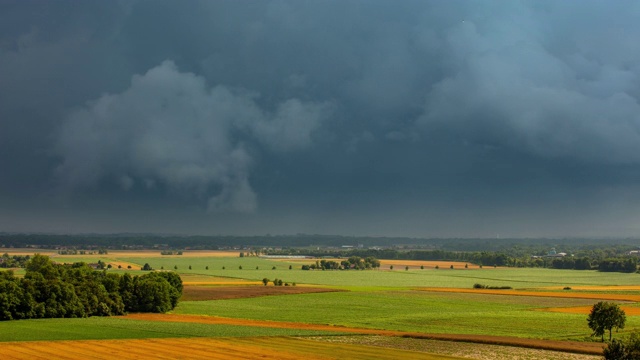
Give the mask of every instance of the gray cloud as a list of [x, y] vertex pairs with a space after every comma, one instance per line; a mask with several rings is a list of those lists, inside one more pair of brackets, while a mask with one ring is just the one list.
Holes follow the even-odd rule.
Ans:
[[325, 115], [325, 105], [308, 103], [295, 99], [290, 99], [279, 105], [275, 112], [263, 111], [254, 101], [255, 95], [233, 92], [223, 86], [208, 88], [203, 78], [191, 73], [180, 72], [172, 62], [167, 61], [143, 74], [132, 77], [131, 87], [119, 94], [107, 94], [72, 113], [62, 125], [56, 147], [56, 153], [64, 159], [56, 174], [67, 189], [96, 186], [105, 178], [118, 182], [125, 191], [137, 185], [161, 184], [171, 190], [197, 198], [208, 197], [209, 210], [254, 211], [257, 205], [257, 198], [249, 183], [250, 171], [252, 160], [240, 141], [232, 136], [233, 130], [248, 131], [253, 137], [280, 152], [310, 145], [312, 132], [319, 127]]

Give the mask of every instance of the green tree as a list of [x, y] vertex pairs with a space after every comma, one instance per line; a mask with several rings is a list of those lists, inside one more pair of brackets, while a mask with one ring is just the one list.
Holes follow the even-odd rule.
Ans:
[[266, 286], [267, 286], [269, 282], [269, 279], [267, 278], [263, 278], [262, 281], [265, 287]]
[[153, 270], [151, 266], [147, 263], [146, 262], [142, 268], [142, 270], [146, 271], [150, 271]]
[[627, 341], [624, 341], [613, 339], [603, 351], [604, 359], [607, 360], [633, 360], [640, 359], [640, 334], [633, 332]]
[[612, 329], [615, 328], [616, 330], [624, 328], [626, 320], [626, 313], [616, 304], [605, 302], [598, 302], [593, 306], [587, 319], [588, 325], [593, 331], [592, 336], [601, 336], [602, 341], [604, 341], [604, 335], [607, 330], [609, 331], [609, 342], [612, 338]]

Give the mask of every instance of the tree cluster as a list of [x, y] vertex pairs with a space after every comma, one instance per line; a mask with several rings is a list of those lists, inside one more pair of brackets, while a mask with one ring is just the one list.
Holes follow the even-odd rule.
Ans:
[[16, 255], [10, 256], [7, 252], [0, 257], [0, 268], [21, 268], [25, 266], [26, 262], [30, 259], [30, 255]]
[[633, 257], [628, 258], [606, 259], [599, 262], [598, 271], [605, 272], [625, 272], [629, 273], [636, 272], [638, 264], [637, 262], [637, 258]]
[[183, 251], [166, 250], [162, 250], [164, 251], [161, 251], [161, 255], [183, 255]]
[[72, 265], [55, 264], [46, 256], [36, 254], [26, 265], [26, 275], [22, 278], [17, 278], [12, 271], [0, 271], [0, 320], [43, 318], [59, 318], [122, 315], [128, 312], [154, 312], [163, 313], [175, 308], [182, 293], [182, 281], [175, 272], [154, 272], [141, 276], [122, 275], [94, 270], [84, 263], [76, 263]]
[[343, 260], [339, 263], [337, 261], [329, 260], [321, 259], [323, 260], [316, 260], [315, 264], [306, 265], [302, 265], [302, 270], [313, 270], [317, 269], [324, 270], [346, 270], [353, 269], [360, 270], [371, 269], [375, 269], [380, 267], [380, 261], [373, 257], [362, 258], [358, 256], [352, 256], [347, 259]]
[[624, 341], [613, 339], [603, 351], [604, 359], [607, 360], [636, 360], [640, 359], [640, 336], [636, 333], [632, 333], [628, 340]]

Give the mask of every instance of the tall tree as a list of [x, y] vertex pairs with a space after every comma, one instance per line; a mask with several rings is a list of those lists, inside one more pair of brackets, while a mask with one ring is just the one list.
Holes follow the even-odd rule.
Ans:
[[612, 329], [623, 329], [626, 321], [626, 313], [616, 304], [605, 302], [598, 302], [593, 306], [587, 319], [589, 327], [593, 330], [592, 336], [601, 336], [602, 341], [604, 341], [604, 334], [608, 329], [609, 333], [609, 342], [612, 338]]

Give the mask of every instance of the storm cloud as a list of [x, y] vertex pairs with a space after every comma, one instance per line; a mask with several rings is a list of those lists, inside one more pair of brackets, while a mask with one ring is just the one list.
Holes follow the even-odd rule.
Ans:
[[5, 1], [0, 4], [0, 227], [6, 230], [49, 231], [132, 231], [247, 234], [308, 232], [376, 235], [443, 236], [511, 236], [634, 235], [638, 232], [640, 166], [640, 23], [640, 5], [633, 1], [602, 2], [512, 1], [242, 1], [167, 1], [75, 2]]

